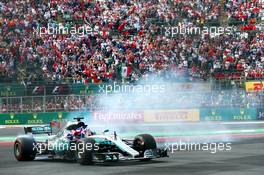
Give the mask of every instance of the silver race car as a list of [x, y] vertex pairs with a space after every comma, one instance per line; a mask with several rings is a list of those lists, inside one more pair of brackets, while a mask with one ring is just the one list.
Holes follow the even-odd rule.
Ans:
[[[123, 160], [135, 160], [148, 161], [155, 158], [166, 157], [167, 155], [167, 150], [158, 148], [154, 137], [148, 134], [143, 134], [137, 135], [133, 140], [122, 139], [114, 132], [110, 134], [109, 130], [105, 130], [100, 134], [91, 131], [84, 122], [80, 120], [84, 118], [74, 118], [76, 121], [60, 122], [52, 122], [48, 126], [24, 127], [25, 135], [21, 135], [17, 137], [14, 143], [14, 155], [18, 161], [33, 161], [36, 157], [43, 158], [63, 159], [76, 161], [83, 165], [90, 165], [96, 162], [116, 161]], [[47, 134], [46, 138], [38, 142], [37, 135], [40, 134]], [[57, 127], [57, 131], [53, 130]]]

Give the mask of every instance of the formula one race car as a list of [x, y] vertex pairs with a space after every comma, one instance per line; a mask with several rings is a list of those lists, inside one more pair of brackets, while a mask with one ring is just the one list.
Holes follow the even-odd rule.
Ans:
[[[78, 121], [68, 121], [63, 124], [54, 122], [47, 126], [25, 127], [25, 135], [18, 136], [14, 144], [14, 155], [18, 161], [29, 161], [33, 160], [37, 157], [44, 157], [56, 159], [63, 159], [76, 161], [83, 165], [90, 165], [96, 162], [100, 162], [124, 160], [138, 160], [147, 161], [155, 158], [166, 157], [167, 155], [167, 150], [158, 148], [157, 147], [155, 139], [149, 134], [142, 134], [138, 135], [132, 140], [118, 138], [116, 132], [110, 134], [109, 130], [105, 130], [101, 135], [91, 131], [87, 127], [81, 120], [82, 118], [73, 118]], [[41, 141], [36, 141], [35, 134], [48, 134], [47, 138]], [[59, 124], [58, 131], [56, 134], [52, 133], [54, 124]]]

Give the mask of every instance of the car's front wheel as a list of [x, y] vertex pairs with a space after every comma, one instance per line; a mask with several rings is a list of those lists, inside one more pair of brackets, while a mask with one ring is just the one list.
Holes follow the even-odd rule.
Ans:
[[[148, 134], [139, 134], [141, 135], [137, 135], [134, 139], [133, 144], [133, 148], [138, 151], [140, 155], [138, 156], [143, 157], [144, 157], [144, 154], [146, 150], [158, 149], [157, 148], [156, 142], [154, 138], [154, 137]], [[152, 159], [150, 158], [144, 158], [146, 159], [142, 159], [142, 161], [147, 161]]]
[[96, 143], [94, 139], [90, 138], [84, 138], [77, 142], [77, 158], [77, 162], [78, 162], [82, 165], [90, 165], [94, 164], [93, 155], [95, 151], [95, 143]]

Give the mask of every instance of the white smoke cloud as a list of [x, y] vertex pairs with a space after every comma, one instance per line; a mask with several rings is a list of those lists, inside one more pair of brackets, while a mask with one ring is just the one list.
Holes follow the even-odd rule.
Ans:
[[[186, 140], [204, 142], [218, 141], [225, 142], [230, 141], [228, 134], [221, 134], [213, 140], [212, 137], [204, 136], [208, 131], [217, 130], [226, 130], [225, 126], [213, 123], [203, 122], [181, 122], [155, 123], [149, 124], [142, 121], [135, 121], [133, 116], [125, 116], [129, 113], [144, 111], [161, 110], [187, 109], [192, 107], [198, 109], [203, 104], [205, 97], [203, 92], [206, 90], [210, 90], [207, 83], [203, 82], [191, 84], [186, 82], [176, 84], [174, 78], [170, 79], [166, 79], [163, 77], [156, 77], [149, 76], [148, 80], [141, 81], [135, 85], [129, 84], [121, 86], [116, 84], [106, 87], [104, 93], [97, 97], [98, 103], [100, 107], [99, 111], [104, 111], [100, 120], [93, 121], [89, 126], [97, 126], [93, 128], [96, 129], [100, 128], [100, 130], [109, 129], [115, 131], [122, 136], [126, 136], [130, 133], [138, 134], [143, 133], [148, 133], [157, 137], [161, 136], [168, 137], [175, 135], [181, 135], [181, 140]], [[122, 121], [114, 119], [120, 117], [118, 112], [124, 112], [123, 117], [127, 118], [131, 117], [132, 118]], [[103, 121], [104, 116], [110, 120]], [[167, 72], [167, 74], [174, 74], [171, 72]], [[199, 136], [199, 131], [202, 135]], [[100, 116], [98, 113], [96, 117]], [[169, 142], [165, 140], [165, 143]]]

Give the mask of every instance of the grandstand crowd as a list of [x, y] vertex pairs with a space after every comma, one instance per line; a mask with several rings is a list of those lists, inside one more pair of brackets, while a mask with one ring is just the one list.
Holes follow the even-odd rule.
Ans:
[[[173, 74], [175, 79], [181, 76], [187, 76], [190, 80], [199, 79], [207, 80], [211, 78], [218, 79], [226, 78], [231, 79], [252, 79], [264, 77], [264, 33], [261, 24], [264, 19], [263, 4], [260, 0], [183, 0], [64, 0], [0, 0], [0, 83], [13, 82], [11, 81], [26, 83], [37, 81], [49, 82], [80, 83], [87, 84], [91, 83], [132, 82], [147, 78], [149, 74], [156, 76], [164, 75], [169, 78]], [[93, 97], [61, 97], [57, 99], [37, 100], [32, 104], [32, 100], [25, 100], [23, 104], [19, 102], [11, 104], [3, 102], [0, 112], [19, 111], [19, 110], [50, 111], [61, 109], [68, 110], [82, 109], [94, 105]], [[197, 26], [201, 27], [208, 26], [236, 26], [240, 32], [213, 36], [207, 34], [197, 35], [178, 35], [172, 38], [165, 36], [162, 32], [164, 26], [179, 26]], [[84, 26], [88, 27], [97, 32], [87, 33], [83, 36], [71, 33], [53, 34], [45, 33], [48, 26], [56, 27], [77, 28]], [[220, 97], [210, 95], [204, 97], [211, 98], [200, 102], [203, 106], [218, 105], [223, 105], [227, 103], [224, 99], [225, 94], [219, 93]], [[238, 101], [245, 101], [244, 105], [253, 104], [256, 94], [235, 93], [234, 98]], [[177, 104], [185, 104], [180, 100]], [[46, 34], [39, 35], [40, 31]], [[249, 103], [250, 99], [254, 99]]]
[[[132, 82], [146, 77], [150, 73], [156, 75], [161, 74], [167, 70], [172, 70], [194, 78], [202, 79], [215, 78], [259, 78], [264, 76], [263, 35], [263, 30], [252, 32], [247, 36], [235, 33], [213, 37], [206, 35], [200, 36], [179, 35], [173, 38], [166, 37], [159, 32], [163, 24], [177, 25], [202, 26], [213, 24], [222, 24], [221, 16], [225, 16], [229, 20], [243, 22], [241, 29], [245, 29], [245, 25], [251, 25], [258, 26], [263, 18], [263, 2], [256, 0], [245, 1], [241, 0], [228, 0], [224, 1], [212, 0], [127, 0], [54, 0], [49, 1], [35, 0], [1, 0], [0, 5], [0, 73], [1, 81], [8, 81], [15, 77], [17, 81], [28, 82], [41, 80], [46, 81], [70, 81], [76, 83], [94, 83], [120, 81]], [[49, 34], [39, 35], [35, 29], [51, 26], [55, 27], [64, 26], [77, 28], [84, 25], [88, 25], [98, 33], [87, 34], [82, 37], [72, 34]]]

